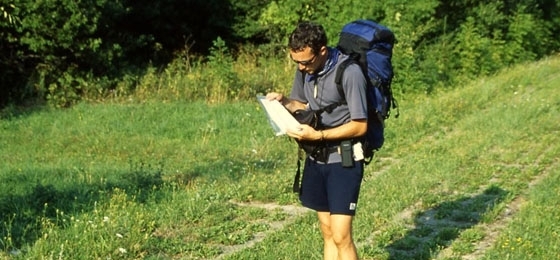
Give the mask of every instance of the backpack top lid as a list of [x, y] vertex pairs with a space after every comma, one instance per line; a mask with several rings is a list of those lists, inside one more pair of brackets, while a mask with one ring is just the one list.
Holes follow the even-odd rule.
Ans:
[[355, 53], [360, 54], [373, 49], [384, 52], [391, 57], [392, 53], [392, 48], [396, 41], [396, 39], [393, 32], [386, 27], [370, 20], [356, 20], [345, 25], [342, 29], [337, 46], [344, 54], [350, 54]]
[[[353, 59], [361, 67], [368, 80], [368, 84], [376, 86], [382, 85], [387, 88], [387, 91], [383, 91], [383, 95], [389, 95], [391, 81], [394, 75], [391, 62], [393, 46], [396, 40], [393, 32], [386, 27], [370, 20], [355, 20], [345, 25], [341, 31], [337, 48], [343, 53], [350, 56], [349, 63]], [[341, 72], [335, 80], [337, 84], [341, 84]], [[347, 64], [338, 70], [343, 71]]]

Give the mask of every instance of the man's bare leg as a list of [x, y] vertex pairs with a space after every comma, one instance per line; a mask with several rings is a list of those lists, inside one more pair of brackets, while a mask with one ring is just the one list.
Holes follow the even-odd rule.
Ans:
[[317, 212], [324, 241], [324, 260], [358, 260], [357, 251], [352, 238], [352, 224], [353, 216], [347, 215], [337, 215], [339, 214], [332, 215], [328, 212]]

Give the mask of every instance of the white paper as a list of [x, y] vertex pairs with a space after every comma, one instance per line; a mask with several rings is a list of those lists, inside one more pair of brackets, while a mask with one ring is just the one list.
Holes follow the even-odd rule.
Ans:
[[268, 100], [263, 96], [258, 95], [257, 99], [262, 106], [272, 127], [275, 132], [276, 136], [278, 136], [286, 134], [286, 130], [289, 129], [295, 130], [300, 128], [300, 124], [280, 102], [276, 100]]

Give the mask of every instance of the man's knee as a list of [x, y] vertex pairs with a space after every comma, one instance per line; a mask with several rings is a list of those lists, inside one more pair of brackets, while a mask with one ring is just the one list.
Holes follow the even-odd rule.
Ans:
[[333, 238], [333, 233], [330, 225], [324, 223], [320, 223], [321, 232], [325, 240], [329, 240]]
[[337, 247], [344, 247], [352, 245], [352, 238], [350, 234], [348, 233], [332, 233], [331, 237], [333, 242], [335, 243]]
[[342, 246], [347, 245], [352, 243], [352, 237], [351, 233], [352, 227], [352, 216], [340, 215], [331, 215], [331, 226], [332, 238], [336, 244]]

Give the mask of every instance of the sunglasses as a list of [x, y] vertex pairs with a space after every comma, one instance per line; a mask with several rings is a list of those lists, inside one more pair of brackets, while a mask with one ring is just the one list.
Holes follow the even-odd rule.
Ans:
[[303, 61], [297, 61], [292, 59], [295, 63], [305, 66], [307, 66], [313, 63], [315, 59], [317, 56], [318, 55], [314, 55], [311, 59]]

